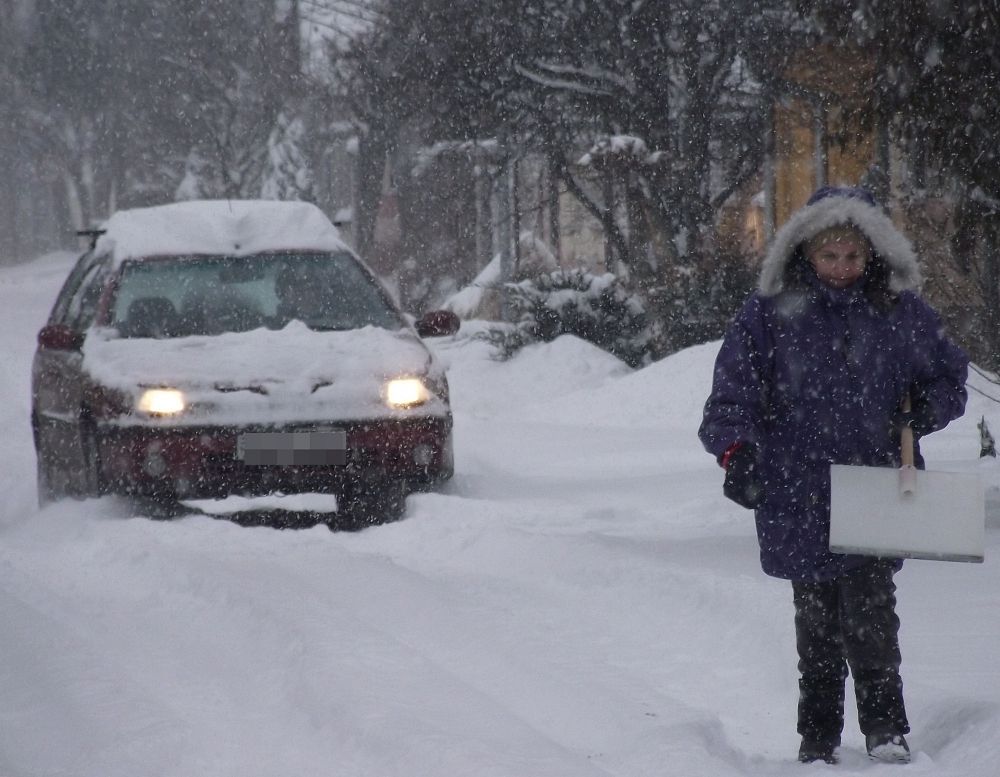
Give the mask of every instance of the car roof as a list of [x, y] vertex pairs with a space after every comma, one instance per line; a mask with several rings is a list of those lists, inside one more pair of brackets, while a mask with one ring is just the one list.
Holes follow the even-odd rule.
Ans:
[[304, 202], [237, 200], [200, 200], [118, 211], [105, 222], [94, 247], [94, 253], [100, 256], [110, 255], [115, 266], [129, 260], [158, 256], [196, 255], [221, 255], [238, 256], [277, 251], [350, 251], [336, 228], [317, 206]]

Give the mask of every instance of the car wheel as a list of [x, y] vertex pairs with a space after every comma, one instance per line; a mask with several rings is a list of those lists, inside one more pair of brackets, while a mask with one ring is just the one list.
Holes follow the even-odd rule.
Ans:
[[331, 528], [352, 531], [400, 519], [404, 514], [407, 489], [404, 481], [392, 481], [387, 483], [355, 484], [345, 488], [338, 496], [338, 508], [330, 523]]
[[127, 497], [130, 511], [133, 516], [149, 518], [153, 520], [170, 520], [202, 511], [195, 508], [187, 507], [175, 498], [166, 496], [159, 497], [138, 495], [132, 495]]
[[58, 474], [52, 472], [52, 465], [47, 454], [41, 449], [36, 449], [36, 481], [38, 506], [42, 508], [67, 496], [65, 488], [57, 488]]
[[91, 422], [84, 420], [80, 426], [80, 437], [81, 457], [79, 489], [77, 495], [83, 498], [99, 497], [105, 491], [100, 472], [100, 463], [96, 432]]
[[47, 446], [43, 441], [43, 436], [39, 430], [39, 425], [36, 414], [32, 413], [32, 424], [34, 445], [36, 454], [36, 479], [37, 499], [38, 507], [42, 508], [52, 503], [68, 497], [71, 491], [70, 474], [64, 469], [58, 466]]

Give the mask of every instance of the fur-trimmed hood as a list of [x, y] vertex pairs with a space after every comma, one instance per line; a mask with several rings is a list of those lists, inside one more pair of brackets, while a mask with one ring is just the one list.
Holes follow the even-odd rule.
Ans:
[[880, 209], [861, 198], [847, 194], [832, 193], [815, 200], [798, 210], [786, 224], [777, 232], [763, 261], [758, 287], [764, 296], [773, 296], [786, 289], [786, 271], [796, 252], [803, 243], [829, 227], [849, 223], [864, 233], [871, 243], [875, 253], [883, 262], [888, 273], [888, 287], [893, 294], [908, 289], [915, 290], [922, 283], [917, 257], [909, 241]]

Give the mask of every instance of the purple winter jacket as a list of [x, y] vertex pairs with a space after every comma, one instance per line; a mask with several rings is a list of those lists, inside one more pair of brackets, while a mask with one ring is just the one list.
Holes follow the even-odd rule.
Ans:
[[[898, 467], [899, 442], [891, 420], [907, 392], [926, 420], [925, 434], [941, 428], [964, 412], [968, 358], [945, 334], [939, 316], [912, 289], [920, 279], [913, 250], [887, 217], [864, 201], [832, 196], [804, 208], [778, 232], [763, 265], [760, 286], [729, 325], [716, 361], [711, 395], [706, 403], [699, 435], [706, 449], [718, 458], [737, 440], [758, 446], [765, 500], [755, 513], [762, 569], [771, 576], [796, 580], [828, 580], [864, 562], [863, 557], [829, 553], [830, 463]], [[845, 290], [832, 289], [818, 279], [804, 256], [801, 243], [831, 225], [850, 221], [869, 237], [874, 253], [863, 278]]]

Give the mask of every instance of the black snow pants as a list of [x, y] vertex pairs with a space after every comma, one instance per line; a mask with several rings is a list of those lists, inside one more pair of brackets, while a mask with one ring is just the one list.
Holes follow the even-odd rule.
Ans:
[[904, 707], [899, 669], [901, 660], [898, 642], [899, 620], [895, 612], [894, 562], [875, 559], [831, 581], [817, 582], [793, 582], [796, 636], [800, 670], [798, 716], [798, 733], [804, 737], [839, 742], [843, 728], [845, 683], [849, 667], [854, 681], [861, 733], [907, 733], [909, 729]]

